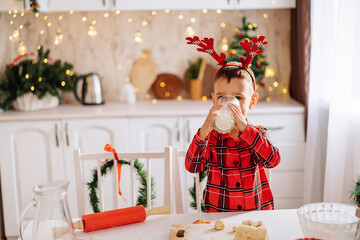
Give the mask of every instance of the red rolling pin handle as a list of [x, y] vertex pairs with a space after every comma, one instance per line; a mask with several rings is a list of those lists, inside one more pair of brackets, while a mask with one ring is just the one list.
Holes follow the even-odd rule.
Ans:
[[138, 222], [142, 222], [146, 220], [146, 212], [145, 208], [141, 205], [127, 208], [119, 209], [108, 211], [84, 215], [82, 216], [83, 226], [83, 232], [89, 232], [102, 229], [114, 227], [129, 224]]

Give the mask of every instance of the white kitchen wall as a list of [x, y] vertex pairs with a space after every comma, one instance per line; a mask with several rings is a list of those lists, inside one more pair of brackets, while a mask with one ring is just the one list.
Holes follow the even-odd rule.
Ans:
[[[155, 61], [158, 73], [172, 73], [182, 78], [188, 65], [187, 61], [206, 54], [197, 53], [194, 46], [187, 45], [185, 39], [187, 26], [193, 26], [196, 34], [202, 37], [215, 37], [216, 49], [220, 50], [220, 39], [225, 36], [231, 39], [234, 34], [234, 27], [241, 25], [242, 16], [246, 16], [249, 22], [259, 25], [256, 33], [266, 35], [269, 43], [265, 48], [266, 59], [276, 71], [276, 79], [279, 83], [279, 88], [288, 88], [291, 70], [290, 59], [290, 26], [291, 10], [285, 9], [283, 10], [271, 10], [223, 11], [219, 15], [215, 10], [204, 14], [200, 11], [172, 11], [168, 13], [159, 10], [154, 17], [150, 11], [123, 11], [118, 15], [114, 12], [108, 12], [109, 16], [105, 18], [103, 12], [83, 12], [41, 13], [37, 18], [31, 13], [26, 12], [22, 17], [19, 13], [15, 18], [7, 12], [0, 12], [0, 79], [4, 78], [5, 67], [18, 55], [18, 45], [9, 39], [15, 29], [22, 24], [23, 28], [20, 32], [20, 37], [27, 47], [29, 52], [36, 51], [36, 47], [40, 44], [51, 49], [50, 56], [73, 64], [76, 73], [81, 74], [92, 72], [96, 72], [101, 76], [105, 100], [118, 101], [120, 90], [131, 71], [131, 62], [139, 58], [143, 49], [151, 49], [152, 53], [150, 57]], [[96, 24], [97, 35], [92, 39], [88, 34], [88, 28], [94, 19]], [[59, 28], [64, 38], [60, 45], [54, 45], [54, 39]], [[143, 43], [135, 43], [134, 38], [135, 31], [141, 31]], [[209, 62], [215, 66], [214, 60], [206, 56]], [[221, 22], [226, 24], [225, 28], [220, 27]], [[86, 22], [81, 21], [82, 17], [87, 17]], [[143, 21], [147, 21], [147, 26], [142, 25]], [[183, 20], [179, 19], [178, 15], [183, 15]], [[191, 22], [190, 18], [195, 18], [195, 23]], [[132, 23], [128, 22], [128, 18], [132, 18]], [[263, 17], [265, 12], [269, 18]], [[46, 26], [51, 21], [51, 27]], [[58, 20], [61, 15], [63, 20]], [[41, 35], [41, 30], [45, 32]], [[122, 67], [118, 71], [118, 66]], [[186, 96], [186, 91], [182, 94]]]

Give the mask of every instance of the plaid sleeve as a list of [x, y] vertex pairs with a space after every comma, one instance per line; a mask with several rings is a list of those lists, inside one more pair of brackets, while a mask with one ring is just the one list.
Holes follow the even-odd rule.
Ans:
[[206, 168], [207, 161], [209, 160], [210, 156], [210, 149], [208, 143], [208, 139], [203, 140], [203, 139], [199, 137], [199, 129], [195, 136], [194, 137], [188, 149], [185, 160], [185, 167], [188, 171], [193, 173], [197, 172], [201, 172], [205, 170]]
[[269, 138], [266, 127], [258, 126], [255, 127], [250, 124], [248, 124], [245, 130], [239, 137], [248, 144], [250, 148], [255, 152], [257, 164], [261, 164], [267, 168], [273, 168], [277, 166], [280, 162], [280, 154], [278, 148], [272, 145]]

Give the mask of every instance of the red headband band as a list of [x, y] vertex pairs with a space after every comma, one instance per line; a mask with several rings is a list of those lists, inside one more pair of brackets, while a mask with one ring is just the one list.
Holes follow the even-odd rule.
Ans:
[[239, 58], [239, 64], [227, 63], [225, 52], [218, 55], [214, 49], [214, 38], [205, 38], [201, 40], [198, 36], [192, 37], [187, 37], [186, 40], [188, 40], [187, 44], [192, 44], [197, 45], [201, 48], [196, 48], [200, 52], [205, 52], [210, 54], [221, 66], [216, 73], [221, 69], [226, 66], [236, 66], [243, 69], [249, 73], [252, 79], [254, 87], [254, 92], [256, 88], [256, 84], [255, 77], [251, 71], [248, 66], [252, 61], [255, 56], [263, 52], [263, 50], [258, 50], [263, 46], [267, 44], [265, 40], [265, 36], [254, 37], [251, 42], [247, 38], [243, 41], [239, 42], [239, 43], [246, 52], [246, 58], [242, 57]]

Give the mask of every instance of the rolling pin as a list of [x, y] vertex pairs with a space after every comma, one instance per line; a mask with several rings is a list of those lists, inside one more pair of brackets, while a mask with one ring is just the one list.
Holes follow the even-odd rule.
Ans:
[[[151, 209], [146, 209], [141, 205], [137, 206], [119, 209], [83, 215], [80, 220], [74, 223], [74, 229], [81, 229], [85, 232], [89, 232], [118, 226], [145, 221], [147, 216], [151, 215], [164, 214], [170, 214], [170, 206], [163, 206]], [[69, 230], [64, 228], [58, 227], [53, 229], [53, 234], [54, 238], [65, 235]]]

